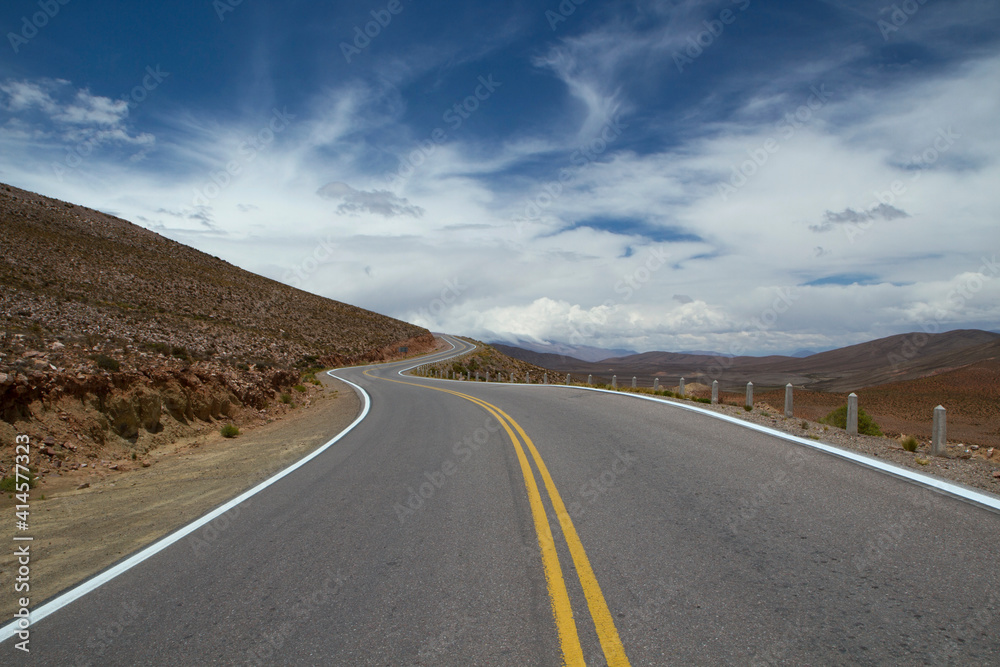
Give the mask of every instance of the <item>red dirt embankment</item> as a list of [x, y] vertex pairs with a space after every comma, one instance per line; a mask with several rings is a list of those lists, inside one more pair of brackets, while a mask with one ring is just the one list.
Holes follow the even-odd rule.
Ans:
[[[934, 406], [943, 405], [947, 411], [947, 437], [949, 441], [991, 447], [1000, 447], [1000, 360], [988, 360], [962, 368], [920, 379], [879, 385], [858, 390], [859, 405], [874, 418], [887, 436], [906, 434], [925, 440], [930, 438]], [[811, 391], [796, 388], [794, 392], [794, 412], [796, 416], [814, 421], [847, 402], [847, 393], [831, 393]], [[784, 391], [757, 392], [756, 399], [779, 407], [784, 405]], [[725, 403], [742, 404], [743, 394], [727, 393]]]

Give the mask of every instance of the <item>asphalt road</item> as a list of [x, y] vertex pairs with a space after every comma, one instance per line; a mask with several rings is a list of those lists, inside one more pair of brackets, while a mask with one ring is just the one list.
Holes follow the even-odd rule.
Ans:
[[766, 434], [666, 405], [578, 389], [417, 379], [396, 374], [409, 363], [337, 372], [372, 396], [369, 416], [330, 449], [220, 518], [31, 626], [31, 657], [18, 653], [11, 638], [1, 646], [4, 663], [69, 664], [555, 665], [583, 658], [588, 665], [639, 664], [1000, 664], [1000, 577], [996, 562], [1000, 518], [996, 513]]

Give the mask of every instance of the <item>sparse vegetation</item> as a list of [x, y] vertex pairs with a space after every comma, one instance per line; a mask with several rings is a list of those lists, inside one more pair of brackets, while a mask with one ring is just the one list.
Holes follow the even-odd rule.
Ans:
[[512, 373], [517, 382], [523, 382], [527, 372], [533, 384], [541, 383], [544, 374], [548, 372], [550, 383], [560, 383], [565, 381], [565, 374], [555, 372], [512, 358], [481, 342], [470, 339], [465, 339], [476, 344], [479, 348], [458, 359], [424, 365], [414, 370], [412, 374], [427, 377], [439, 377], [448, 378], [453, 371], [456, 377], [461, 376], [474, 379], [477, 372], [479, 373], [479, 380], [484, 382], [487, 372], [491, 381], [496, 381], [499, 373], [501, 382], [510, 382]]
[[[858, 433], [863, 435], [882, 436], [883, 434], [877, 423], [861, 408], [859, 408], [858, 415]], [[819, 421], [822, 423], [844, 429], [846, 428], [847, 414], [847, 406], [844, 405], [831, 412]]]
[[800, 428], [803, 430], [808, 430], [809, 426], [809, 425], [808, 421], [804, 420], [802, 420], [800, 424]]
[[222, 427], [220, 431], [222, 436], [227, 438], [231, 438], [236, 437], [239, 433], [239, 428], [233, 424], [227, 424]]
[[120, 361], [103, 354], [96, 354], [92, 358], [100, 369], [112, 372], [116, 372], [120, 370]]
[[280, 402], [287, 405], [292, 403], [292, 398], [291, 394], [287, 393], [282, 393], [280, 396]]
[[[20, 483], [15, 474], [11, 474], [0, 479], [0, 491], [8, 493], [12, 493], [16, 492], [18, 483], [23, 484], [25, 476], [22, 475]], [[36, 472], [34, 468], [29, 467], [26, 477], [30, 488], [34, 488], [37, 484]]]
[[302, 393], [306, 392], [306, 388], [303, 384], [298, 384], [293, 387], [293, 389], [297, 392]]
[[752, 406], [746, 405], [744, 405], [743, 408], [746, 412], [750, 412], [753, 410]]
[[151, 342], [143, 345], [148, 349], [155, 352], [166, 355], [169, 351], [169, 347], [166, 343], [160, 342]]
[[911, 452], [916, 452], [920, 443], [912, 436], [907, 436], [901, 440], [901, 444], [904, 450]]

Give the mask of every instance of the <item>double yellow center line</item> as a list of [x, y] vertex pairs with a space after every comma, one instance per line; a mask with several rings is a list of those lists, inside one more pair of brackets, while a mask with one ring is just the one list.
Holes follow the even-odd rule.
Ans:
[[553, 480], [535, 445], [519, 424], [500, 408], [479, 398], [453, 390], [374, 376], [365, 371], [365, 375], [377, 379], [448, 393], [475, 403], [492, 415], [503, 427], [513, 444], [523, 475], [539, 543], [547, 585], [561, 647], [563, 660], [566, 665], [586, 665], [570, 600], [551, 529], [537, 481], [525, 451], [526, 446], [540, 474], [550, 501], [555, 511], [583, 590], [607, 664], [611, 667], [629, 665], [621, 640], [588, 558], [569, 514]]

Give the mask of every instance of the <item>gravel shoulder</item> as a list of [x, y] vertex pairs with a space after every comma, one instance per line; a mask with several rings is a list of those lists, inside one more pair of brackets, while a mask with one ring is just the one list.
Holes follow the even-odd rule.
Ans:
[[[159, 538], [201, 516], [324, 444], [354, 420], [361, 410], [360, 399], [350, 387], [323, 374], [324, 391], [317, 393], [311, 402], [273, 421], [246, 430], [234, 439], [223, 438], [215, 428], [152, 451], [150, 467], [87, 478], [88, 488], [78, 489], [84, 479], [81, 475], [45, 478], [31, 493], [30, 535], [34, 537], [31, 566], [30, 597], [35, 609], [45, 600], [99, 572]], [[17, 566], [11, 550], [0, 554], [0, 578], [7, 580]], [[0, 617], [11, 618], [16, 611], [14, 595], [0, 597]], [[0, 511], [13, 518], [15, 500], [5, 495], [0, 500]]]
[[[801, 437], [813, 439], [831, 446], [856, 452], [963, 485], [1000, 495], [1000, 453], [991, 448], [948, 441], [946, 457], [930, 456], [930, 441], [920, 439], [917, 452], [906, 452], [896, 438], [861, 435], [850, 435], [843, 429], [798, 417], [786, 418], [783, 413], [766, 403], [757, 402], [749, 413], [742, 406], [727, 404], [696, 404], [701, 408]], [[667, 401], [688, 404], [688, 401], [666, 398]]]

